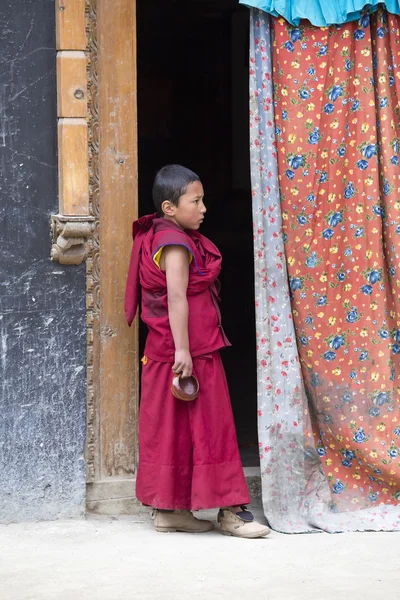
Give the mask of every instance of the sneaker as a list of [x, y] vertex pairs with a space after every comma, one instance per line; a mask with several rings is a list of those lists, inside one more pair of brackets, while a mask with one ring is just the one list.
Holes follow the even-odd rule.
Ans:
[[241, 511], [236, 513], [229, 509], [220, 509], [218, 516], [218, 523], [220, 523], [220, 530], [223, 535], [228, 535], [236, 537], [253, 539], [264, 537], [270, 533], [270, 529], [268, 527], [257, 522], [251, 512], [244, 506], [241, 506]]
[[194, 517], [192, 513], [188, 510], [165, 511], [155, 510], [155, 518], [154, 523], [157, 532], [175, 532], [202, 533], [211, 531], [214, 527], [212, 522], [207, 520], [201, 520]]

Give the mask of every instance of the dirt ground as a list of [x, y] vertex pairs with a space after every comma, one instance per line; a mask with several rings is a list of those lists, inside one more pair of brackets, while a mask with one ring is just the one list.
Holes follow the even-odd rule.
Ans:
[[237, 600], [253, 598], [264, 600], [345, 600], [350, 599], [377, 600], [400, 599], [400, 533], [374, 533], [287, 535], [274, 533], [264, 540], [243, 540], [222, 536], [217, 530], [203, 535], [155, 533], [148, 515], [115, 519], [104, 517], [90, 517], [85, 521], [15, 524], [0, 526], [0, 600], [197, 600]]

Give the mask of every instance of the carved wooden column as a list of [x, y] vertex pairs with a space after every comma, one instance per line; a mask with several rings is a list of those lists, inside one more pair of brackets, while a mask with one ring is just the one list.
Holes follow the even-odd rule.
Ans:
[[94, 219], [89, 213], [89, 191], [87, 151], [88, 147], [87, 130], [87, 96], [86, 63], [85, 5], [83, 0], [56, 0], [57, 81], [58, 146], [59, 178], [59, 213], [51, 217], [53, 243], [51, 253], [52, 260], [64, 264], [79, 264], [86, 259], [88, 252], [87, 241], [92, 232]]
[[124, 317], [124, 297], [126, 277], [132, 242], [131, 233], [132, 222], [137, 215], [137, 125], [136, 102], [136, 17], [134, 0], [86, 0], [88, 47], [90, 213], [95, 217], [95, 230], [91, 240], [88, 261], [88, 377], [87, 504], [89, 510], [105, 514], [133, 512], [138, 509], [135, 493], [135, 471], [137, 459], [138, 346], [136, 326], [129, 330]]

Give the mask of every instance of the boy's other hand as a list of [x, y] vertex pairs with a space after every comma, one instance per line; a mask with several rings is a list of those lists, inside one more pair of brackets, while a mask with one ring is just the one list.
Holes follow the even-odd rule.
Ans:
[[192, 375], [193, 367], [192, 357], [191, 356], [189, 350], [177, 350], [175, 353], [175, 362], [172, 368], [173, 372], [177, 374], [182, 374], [182, 377], [189, 377]]

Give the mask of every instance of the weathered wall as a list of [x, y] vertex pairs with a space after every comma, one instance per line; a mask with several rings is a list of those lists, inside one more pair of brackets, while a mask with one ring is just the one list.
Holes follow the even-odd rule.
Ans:
[[0, 521], [75, 517], [83, 514], [85, 498], [85, 474], [84, 451], [85, 422], [85, 267], [62, 267], [49, 261], [50, 241], [49, 215], [57, 211], [56, 100], [54, 0], [2, 0], [0, 10]]

